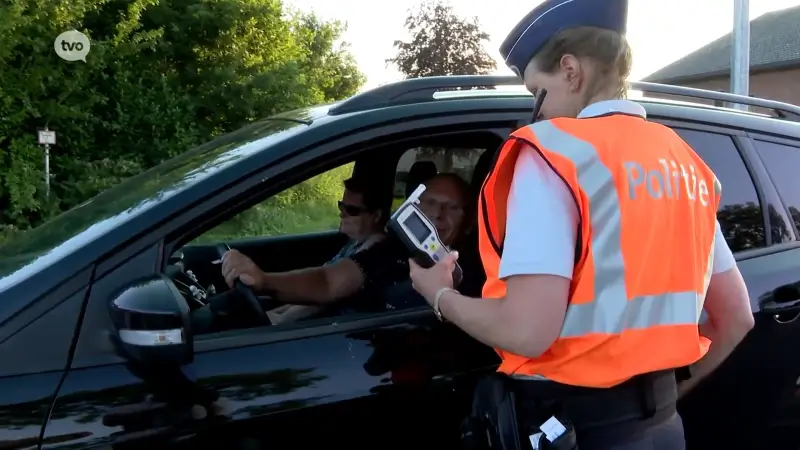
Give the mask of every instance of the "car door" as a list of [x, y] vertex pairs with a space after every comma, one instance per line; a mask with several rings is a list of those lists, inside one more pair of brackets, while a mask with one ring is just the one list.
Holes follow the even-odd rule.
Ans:
[[[135, 448], [168, 446], [172, 448], [282, 448], [321, 444], [397, 448], [420, 443], [453, 444], [458, 437], [457, 425], [467, 405], [473, 377], [496, 364], [496, 355], [452, 326], [440, 323], [428, 307], [380, 314], [315, 320], [275, 329], [254, 328], [199, 336], [194, 341], [194, 362], [177, 370], [137, 368], [116, 354], [107, 337], [111, 327], [107, 303], [119, 290], [161, 270], [169, 243], [162, 240], [145, 248], [134, 244], [99, 263], [70, 368], [58, 392], [44, 435], [44, 448]], [[175, 218], [190, 227], [195, 220], [188, 212]], [[408, 123], [406, 129], [417, 134], [425, 132], [421, 124]], [[378, 135], [387, 136], [391, 130], [378, 130]], [[503, 137], [512, 127], [496, 132]], [[71, 436], [55, 442], [52, 436]], [[492, 120], [488, 114], [479, 120]]]
[[391, 435], [392, 445], [411, 445], [415, 440], [436, 441], [437, 436], [456, 439], [455, 418], [436, 415], [429, 405], [450, 406], [453, 375], [467, 371], [481, 349], [453, 329], [441, 325], [429, 310], [403, 311], [383, 315], [312, 321], [277, 330], [257, 328], [197, 337], [194, 343], [195, 362], [178, 370], [141, 370], [116, 356], [108, 341], [109, 320], [107, 301], [122, 287], [151, 274], [160, 252], [160, 244], [140, 253], [109, 270], [94, 283], [72, 367], [61, 386], [44, 433], [45, 448], [127, 448], [160, 447], [201, 449], [236, 448], [287, 448], [310, 445], [346, 445], [359, 448], [373, 447]]
[[[800, 357], [793, 347], [793, 343], [800, 340], [800, 258], [800, 251], [795, 242], [790, 242], [784, 250], [759, 260], [762, 270], [771, 269], [773, 280], [769, 290], [759, 301], [760, 308], [771, 317], [769, 341], [764, 343], [763, 351], [765, 355], [762, 362], [768, 369], [761, 376], [761, 382], [768, 390], [767, 401], [764, 408], [766, 425], [763, 433], [771, 438], [767, 441], [774, 448], [800, 448], [800, 437], [797, 432], [800, 422]], [[755, 152], [754, 164], [762, 165], [780, 201], [773, 204], [774, 211], [769, 212], [772, 218], [780, 217], [786, 219], [779, 222], [789, 234], [796, 233], [800, 224], [800, 180], [797, 176], [797, 169], [800, 165], [800, 140], [752, 134], [750, 150]]]
[[686, 124], [671, 124], [680, 136], [691, 145], [717, 175], [723, 187], [718, 219], [729, 246], [733, 250], [749, 291], [756, 324], [740, 346], [711, 376], [678, 404], [683, 419], [689, 448], [795, 449], [800, 445], [797, 434], [787, 425], [780, 434], [772, 417], [777, 407], [795, 394], [800, 360], [786, 343], [799, 337], [800, 327], [792, 322], [793, 316], [776, 318], [774, 306], [768, 306], [786, 285], [800, 281], [800, 250], [795, 239], [795, 229], [786, 219], [786, 214], [758, 158], [754, 156], [748, 140], [742, 131]]

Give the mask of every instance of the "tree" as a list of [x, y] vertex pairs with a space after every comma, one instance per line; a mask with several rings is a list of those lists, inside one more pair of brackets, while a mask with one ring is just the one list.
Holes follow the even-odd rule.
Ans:
[[[496, 61], [483, 49], [484, 42], [489, 40], [489, 35], [481, 30], [477, 17], [466, 19], [458, 16], [450, 4], [440, 0], [426, 1], [421, 4], [416, 12], [410, 11], [404, 23], [412, 39], [408, 42], [396, 40], [393, 45], [397, 50], [396, 56], [385, 61], [395, 65], [408, 78], [454, 75], [474, 75], [487, 74], [496, 69]], [[437, 164], [442, 171], [449, 171], [454, 157], [452, 149], [434, 147], [419, 149], [417, 158], [438, 159]], [[478, 87], [483, 89], [494, 87]]]
[[483, 43], [489, 39], [489, 35], [482, 31], [477, 18], [465, 19], [458, 16], [450, 4], [436, 0], [423, 2], [416, 12], [409, 12], [405, 25], [411, 36], [410, 42], [395, 41], [394, 46], [397, 50], [397, 55], [393, 58], [388, 59], [386, 63], [393, 63], [407, 78], [450, 75], [472, 75], [487, 74], [496, 69], [496, 61], [484, 50]]
[[[0, 5], [0, 242], [7, 233], [37, 225], [51, 215], [81, 203], [122, 180], [211, 139], [278, 112], [343, 99], [355, 93], [364, 81], [346, 47], [339, 43], [344, 28], [340, 23], [323, 21], [313, 15], [286, 10], [280, 0], [71, 0], [69, 8], [48, 0], [7, 0]], [[85, 63], [59, 60], [53, 49], [53, 38], [72, 28], [89, 35], [92, 45]], [[44, 195], [42, 150], [36, 145], [36, 130], [46, 125], [58, 132], [58, 145], [52, 149], [51, 165], [53, 172], [49, 200]]]

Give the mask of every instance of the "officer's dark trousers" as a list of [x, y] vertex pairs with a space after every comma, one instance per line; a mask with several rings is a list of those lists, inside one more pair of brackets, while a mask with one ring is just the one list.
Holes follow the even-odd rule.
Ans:
[[686, 450], [682, 423], [676, 409], [677, 391], [674, 371], [662, 371], [641, 375], [612, 388], [606, 389], [579, 388], [548, 382], [520, 380], [515, 386], [518, 400], [517, 411], [525, 432], [536, 429], [549, 414], [548, 409], [555, 405], [556, 415], [560, 415], [574, 426], [578, 450]]
[[684, 433], [681, 419], [678, 413], [671, 409], [657, 413], [655, 417], [638, 423], [622, 424], [595, 431], [586, 431], [578, 434], [578, 450], [685, 450], [685, 444]]

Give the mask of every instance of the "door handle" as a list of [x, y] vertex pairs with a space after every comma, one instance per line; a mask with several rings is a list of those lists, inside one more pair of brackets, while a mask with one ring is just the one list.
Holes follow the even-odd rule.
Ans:
[[[782, 286], [776, 289], [769, 295], [768, 299], [761, 304], [761, 311], [769, 314], [773, 314], [776, 321], [780, 323], [787, 323], [794, 322], [800, 315], [800, 287], [791, 284]], [[788, 321], [781, 317], [779, 317], [791, 314], [795, 315]]]
[[453, 375], [443, 375], [439, 374], [441, 375], [436, 375], [431, 378], [431, 382], [436, 385], [448, 384], [452, 384], [454, 382], [454, 378]]

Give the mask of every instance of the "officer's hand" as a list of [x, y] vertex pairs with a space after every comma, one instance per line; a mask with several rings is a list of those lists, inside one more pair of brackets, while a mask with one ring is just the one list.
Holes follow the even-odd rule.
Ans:
[[409, 260], [410, 270], [410, 276], [414, 289], [418, 292], [432, 305], [436, 294], [441, 288], [453, 288], [453, 273], [458, 256], [458, 252], [453, 251], [442, 260], [429, 269], [424, 269], [412, 260]]
[[260, 289], [260, 283], [263, 273], [259, 267], [249, 258], [236, 250], [230, 250], [222, 256], [222, 274], [228, 286], [232, 288], [237, 278], [240, 279], [244, 284], [258, 290]]

